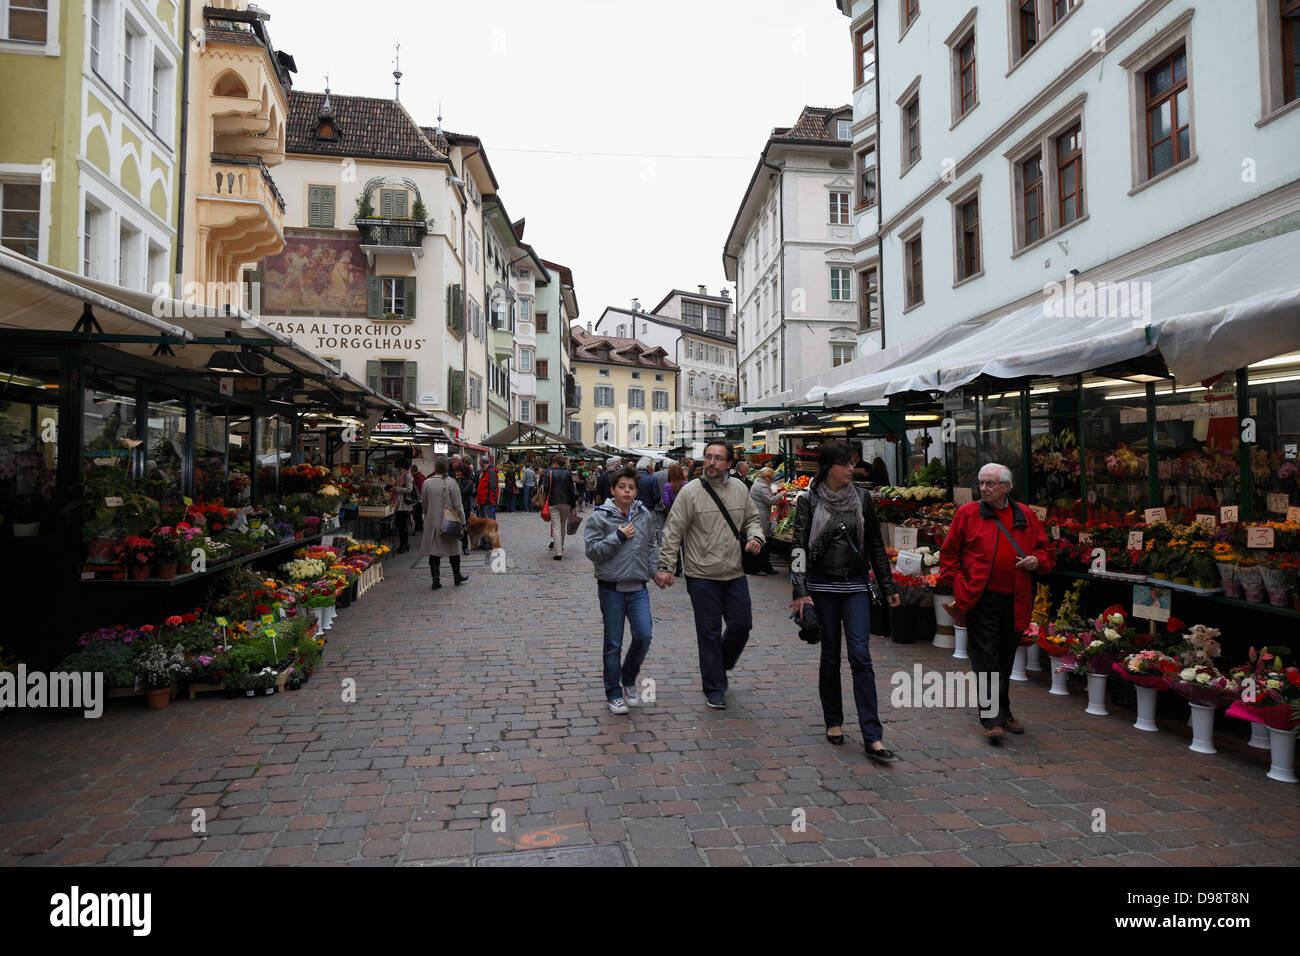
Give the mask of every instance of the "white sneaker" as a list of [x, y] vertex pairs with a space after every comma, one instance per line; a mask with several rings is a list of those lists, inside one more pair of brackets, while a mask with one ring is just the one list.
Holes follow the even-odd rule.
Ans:
[[624, 699], [627, 704], [631, 706], [639, 706], [641, 702], [635, 685], [629, 687], [625, 685], [623, 688], [624, 694]]
[[629, 708], [627, 703], [621, 696], [608, 701], [608, 705], [611, 712], [616, 715], [625, 715], [629, 713]]

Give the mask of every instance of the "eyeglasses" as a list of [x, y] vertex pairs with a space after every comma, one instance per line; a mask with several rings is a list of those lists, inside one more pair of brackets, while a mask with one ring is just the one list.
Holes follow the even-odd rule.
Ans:
[[980, 487], [993, 487], [1005, 484], [1009, 484], [1009, 482], [998, 480], [980, 480], [978, 483]]
[[709, 462], [727, 463], [730, 459], [725, 456], [709, 455], [704, 455], [704, 461]]

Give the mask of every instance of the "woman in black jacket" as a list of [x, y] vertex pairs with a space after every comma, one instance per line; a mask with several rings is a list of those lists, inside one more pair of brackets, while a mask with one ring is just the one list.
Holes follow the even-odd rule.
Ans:
[[542, 478], [542, 486], [546, 493], [551, 516], [552, 542], [551, 546], [555, 551], [554, 560], [562, 560], [567, 526], [570, 514], [575, 504], [575, 487], [571, 472], [567, 468], [567, 457], [558, 453], [552, 460], [552, 467], [547, 470]]
[[857, 710], [867, 755], [880, 764], [897, 760], [896, 754], [884, 747], [869, 645], [870, 625], [870, 592], [867, 580], [868, 561], [891, 606], [897, 606], [900, 600], [893, 582], [890, 565], [869, 494], [852, 485], [853, 451], [847, 443], [832, 440], [821, 447], [818, 472], [807, 493], [797, 500], [793, 532], [792, 570], [793, 610], [800, 619], [810, 604], [819, 618], [822, 634], [819, 687], [829, 743], [844, 743], [840, 659], [841, 630], [846, 638]]

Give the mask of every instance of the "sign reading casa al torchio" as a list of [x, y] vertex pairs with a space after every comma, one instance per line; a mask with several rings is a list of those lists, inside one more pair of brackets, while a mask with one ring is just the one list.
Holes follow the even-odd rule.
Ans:
[[417, 351], [423, 348], [427, 338], [403, 336], [409, 329], [404, 325], [375, 323], [265, 321], [267, 326], [281, 333], [297, 336], [315, 336], [315, 349], [333, 350], [338, 349], [393, 350]]

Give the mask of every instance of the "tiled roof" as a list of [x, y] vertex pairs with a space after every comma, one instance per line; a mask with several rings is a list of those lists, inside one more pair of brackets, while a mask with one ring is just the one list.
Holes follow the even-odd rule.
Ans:
[[[679, 367], [667, 358], [667, 352], [658, 346], [649, 346], [634, 338], [630, 338], [589, 334], [580, 329], [574, 329], [571, 333], [573, 347], [571, 351], [571, 361], [583, 361], [676, 372]], [[606, 348], [610, 349], [608, 357], [597, 353]]]
[[295, 91], [288, 92], [289, 114], [286, 132], [286, 152], [418, 162], [445, 162], [448, 158], [434, 148], [420, 127], [397, 101], [383, 99], [329, 94], [332, 113], [341, 134], [337, 141], [318, 140], [315, 135], [317, 121], [326, 94]]
[[832, 129], [828, 129], [827, 122], [830, 116], [847, 111], [851, 119], [851, 107], [846, 105], [837, 108], [815, 107], [808, 106], [804, 107], [794, 126], [786, 128], [775, 128], [772, 133], [771, 140], [781, 142], [813, 142], [849, 145], [849, 141], [841, 140]]

